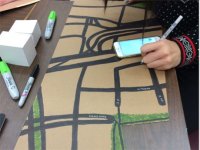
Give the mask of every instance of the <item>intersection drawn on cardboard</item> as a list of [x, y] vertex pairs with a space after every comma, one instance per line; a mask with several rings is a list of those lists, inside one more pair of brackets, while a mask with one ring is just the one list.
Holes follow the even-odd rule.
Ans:
[[[169, 119], [167, 100], [165, 72], [149, 69], [144, 65], [140, 63], [142, 57], [133, 57], [125, 59], [121, 59], [117, 58], [112, 45], [114, 41], [136, 38], [141, 38], [144, 12], [145, 10], [139, 6], [127, 6], [122, 2], [109, 2], [108, 7], [104, 13], [104, 3], [100, 0], [75, 0], [61, 35], [38, 94], [19, 138], [16, 149], [67, 149], [93, 150], [126, 149], [123, 140], [123, 134], [122, 125], [129, 125], [165, 121]], [[153, 36], [161, 34], [161, 28], [155, 19], [148, 19], [148, 27], [145, 28], [145, 36]]]

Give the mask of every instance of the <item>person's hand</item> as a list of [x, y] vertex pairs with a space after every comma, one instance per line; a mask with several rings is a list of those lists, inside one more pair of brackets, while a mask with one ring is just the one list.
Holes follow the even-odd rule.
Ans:
[[143, 55], [143, 61], [147, 66], [149, 68], [153, 68], [159, 70], [165, 70], [173, 68], [179, 65], [181, 60], [181, 51], [177, 44], [175, 42], [168, 40], [164, 39], [153, 43], [146, 44], [141, 47], [142, 57]]
[[12, 2], [17, 0], [0, 0], [0, 6], [4, 5], [11, 2]]

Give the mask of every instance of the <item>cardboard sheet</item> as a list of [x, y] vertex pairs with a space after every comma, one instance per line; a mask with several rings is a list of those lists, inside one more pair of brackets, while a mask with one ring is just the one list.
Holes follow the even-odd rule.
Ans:
[[[103, 3], [104, 2], [96, 0], [84, 0], [80, 1], [75, 1], [72, 8], [50, 63], [42, 85], [17, 144], [16, 149], [27, 149], [28, 147], [32, 149], [42, 149], [77, 150], [92, 150], [127, 149], [123, 143], [123, 133], [121, 129], [122, 125], [127, 125], [165, 121], [169, 119], [166, 91], [166, 83], [165, 72], [150, 69], [140, 63], [142, 57], [133, 57], [125, 59], [120, 59], [116, 57], [115, 52], [112, 45], [114, 41], [136, 38], [140, 38], [142, 34], [142, 29], [144, 10], [138, 6], [133, 7], [124, 5], [124, 2], [110, 2], [105, 13]], [[150, 36], [161, 35], [161, 28], [155, 21], [155, 19], [150, 19], [145, 30], [145, 36]]]
[[16, 0], [18, 1], [14, 1], [10, 3], [6, 4], [2, 6], [0, 6], [0, 12], [1, 12], [13, 9], [21, 7], [35, 3], [41, 0]]

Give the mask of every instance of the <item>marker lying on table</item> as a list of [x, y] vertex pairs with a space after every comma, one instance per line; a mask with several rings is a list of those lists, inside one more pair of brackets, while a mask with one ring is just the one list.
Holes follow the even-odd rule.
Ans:
[[53, 30], [56, 20], [56, 18], [57, 16], [55, 11], [51, 11], [48, 17], [48, 19], [45, 31], [45, 36], [44, 34], [45, 38], [46, 39], [50, 39], [52, 34]]
[[18, 106], [21, 107], [23, 106], [27, 98], [33, 84], [38, 75], [39, 71], [40, 70], [39, 65], [36, 65], [31, 74], [30, 75], [30, 76], [27, 82], [23, 92], [19, 101]]
[[0, 71], [2, 75], [5, 82], [5, 83], [10, 95], [11, 95], [12, 99], [17, 100], [19, 97], [19, 92], [16, 85], [10, 70], [8, 66], [1, 58], [0, 56]]
[[[160, 40], [164, 39], [168, 38], [167, 37], [173, 30], [183, 18], [184, 17], [180, 15], [175, 21], [168, 29], [162, 36], [160, 39]], [[141, 64], [143, 64], [144, 63], [142, 59]]]

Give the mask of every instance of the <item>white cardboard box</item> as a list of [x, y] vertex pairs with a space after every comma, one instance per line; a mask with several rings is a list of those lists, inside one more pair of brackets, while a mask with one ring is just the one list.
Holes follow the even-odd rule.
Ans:
[[41, 37], [41, 31], [37, 20], [16, 20], [10, 29], [9, 32], [14, 32], [27, 34], [31, 34], [33, 36], [34, 46], [36, 46], [40, 37]]
[[0, 36], [0, 57], [2, 57], [2, 59], [8, 63], [23, 66], [30, 66], [32, 63], [36, 55], [36, 52], [33, 40], [31, 36], [31, 34], [24, 34], [12, 32], [9, 32], [3, 31]]

